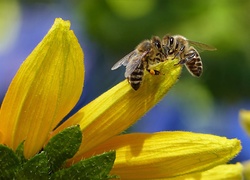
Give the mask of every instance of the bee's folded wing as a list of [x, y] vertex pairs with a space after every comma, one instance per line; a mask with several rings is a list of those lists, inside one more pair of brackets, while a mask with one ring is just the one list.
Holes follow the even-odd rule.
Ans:
[[137, 52], [133, 51], [131, 52], [121, 59], [116, 63], [115, 63], [111, 69], [112, 70], [114, 70], [120, 67], [121, 65], [126, 66], [127, 66], [128, 63], [130, 58]]

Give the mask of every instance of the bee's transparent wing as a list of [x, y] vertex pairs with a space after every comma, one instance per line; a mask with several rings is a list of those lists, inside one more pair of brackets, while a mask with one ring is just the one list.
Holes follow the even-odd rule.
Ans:
[[116, 63], [115, 63], [111, 69], [112, 70], [114, 70], [118, 68], [123, 65], [123, 66], [127, 66], [128, 62], [129, 64], [129, 59], [133, 56], [135, 56], [133, 55], [137, 53], [134, 51], [133, 51], [131, 52], [121, 59]]
[[195, 47], [199, 52], [201, 52], [205, 50], [212, 51], [217, 50], [215, 47], [202, 43], [194, 41], [188, 40], [188, 41], [190, 45]]
[[143, 52], [145, 53], [137, 54], [139, 53], [134, 54], [133, 58], [132, 56], [129, 62], [126, 67], [125, 76], [126, 78], [130, 76], [140, 64], [141, 64], [142, 60], [148, 52]]

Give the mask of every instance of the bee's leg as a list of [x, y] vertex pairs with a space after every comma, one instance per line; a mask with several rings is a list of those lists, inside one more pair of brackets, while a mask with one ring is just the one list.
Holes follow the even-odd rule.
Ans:
[[146, 70], [152, 75], [164, 75], [164, 74], [157, 70], [149, 69]]
[[177, 57], [178, 57], [180, 53], [178, 52], [177, 52], [172, 59], [173, 60]]
[[186, 59], [182, 59], [176, 64], [173, 65], [175, 66], [181, 64], [181, 65], [186, 63], [188, 61]]
[[152, 75], [161, 75], [162, 73], [160, 71], [156, 70], [150, 68], [149, 64], [144, 61], [145, 62], [144, 65], [146, 66], [144, 66], [147, 71]]
[[[180, 59], [178, 63], [174, 65], [182, 64], [186, 64], [185, 63], [191, 60], [195, 57], [196, 54], [192, 51], [190, 52], [189, 52], [186, 54], [185, 54], [183, 59]], [[182, 49], [181, 47], [181, 50], [184, 50], [184, 48]], [[184, 51], [180, 52], [183, 53], [183, 52]], [[181, 46], [184, 47], [186, 46]]]
[[180, 50], [176, 53], [172, 59], [173, 61], [176, 57], [180, 57], [183, 52], [184, 52], [185, 46], [183, 44], [180, 48]]

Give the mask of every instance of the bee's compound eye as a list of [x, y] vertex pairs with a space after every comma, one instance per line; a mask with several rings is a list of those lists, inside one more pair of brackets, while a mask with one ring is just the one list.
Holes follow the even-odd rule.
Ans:
[[160, 42], [156, 41], [155, 44], [156, 47], [160, 49], [161, 47], [161, 46]]
[[172, 37], [170, 37], [170, 45], [172, 45], [174, 41], [174, 38]]

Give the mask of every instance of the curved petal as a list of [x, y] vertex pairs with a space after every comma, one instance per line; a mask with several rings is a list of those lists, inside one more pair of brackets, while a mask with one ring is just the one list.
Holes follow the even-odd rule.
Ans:
[[42, 41], [38, 45], [23, 63], [12, 81], [2, 104], [0, 115], [0, 128], [4, 136], [4, 143], [14, 149], [25, 139], [25, 145], [24, 152], [26, 157], [30, 157], [40, 150], [47, 138], [50, 132], [74, 106], [78, 100], [82, 91], [84, 75], [83, 58], [83, 53], [78, 41], [70, 27], [70, 22], [60, 19], [56, 19], [54, 24]]
[[244, 179], [249, 180], [250, 178], [250, 160], [246, 160], [248, 161], [245, 161], [241, 164], [243, 164], [243, 173]]
[[106, 92], [90, 103], [81, 109], [73, 116], [58, 128], [53, 134], [54, 134], [66, 127], [76, 124], [80, 124], [84, 136], [82, 144], [78, 153], [79, 154], [87, 151], [108, 139], [120, 133], [125, 130], [133, 124], [162, 99], [173, 85], [176, 83], [181, 72], [181, 66], [174, 66], [176, 61], [169, 60], [156, 67], [165, 75], [152, 76], [150, 73], [145, 72], [143, 83], [139, 90], [134, 91], [126, 80], [125, 80]]
[[[239, 163], [235, 164], [228, 164], [220, 165], [206, 171], [194, 173], [178, 177], [170, 178], [163, 178], [166, 180], [242, 180], [243, 178], [242, 171], [243, 173], [243, 168], [241, 164]], [[162, 178], [161, 180], [163, 180]]]
[[116, 159], [113, 168], [110, 173], [120, 176], [121, 179], [153, 179], [171, 177], [199, 171], [203, 171], [221, 164], [225, 163], [237, 155], [241, 149], [240, 141], [236, 139], [232, 139], [230, 140], [223, 137], [212, 135], [187, 132], [163, 132], [151, 134], [136, 133], [117, 136], [112, 138], [104, 143], [81, 156], [72, 159], [70, 163], [76, 162], [83, 158], [91, 156], [112, 150], [116, 150]]
[[240, 113], [240, 121], [243, 128], [247, 133], [249, 136], [250, 134], [250, 111], [245, 110], [241, 110]]
[[3, 134], [0, 130], [0, 144], [3, 144]]

